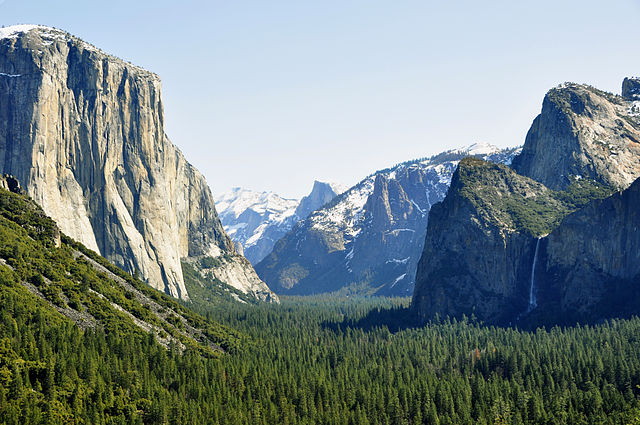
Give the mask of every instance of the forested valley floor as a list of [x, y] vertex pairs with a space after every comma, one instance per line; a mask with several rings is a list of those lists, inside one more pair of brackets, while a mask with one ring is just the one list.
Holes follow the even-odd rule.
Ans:
[[0, 424], [40, 423], [113, 424], [169, 423], [175, 424], [505, 424], [640, 424], [639, 394], [640, 374], [640, 319], [614, 320], [597, 326], [558, 328], [525, 332], [507, 328], [486, 327], [468, 320], [448, 321], [417, 327], [393, 319], [406, 314], [409, 299], [378, 299], [285, 298], [281, 305], [222, 305], [199, 313], [243, 333], [245, 345], [226, 355], [209, 357], [190, 350], [165, 349], [152, 338], [126, 332], [83, 331], [28, 302], [19, 291], [3, 291], [0, 302]]

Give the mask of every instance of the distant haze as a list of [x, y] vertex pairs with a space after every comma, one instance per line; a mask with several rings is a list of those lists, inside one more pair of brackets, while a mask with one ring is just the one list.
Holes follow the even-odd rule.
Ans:
[[315, 179], [353, 184], [371, 172], [400, 162], [483, 140], [503, 147], [521, 144], [547, 90], [564, 81], [584, 82], [618, 94], [624, 76], [640, 74], [640, 57], [637, 53], [640, 40], [640, 2], [622, 1], [455, 2], [358, 0], [348, 1], [132, 1], [114, 0], [109, 2], [0, 0], [0, 24], [35, 23], [62, 28], [112, 54], [159, 74], [163, 81], [166, 126], [169, 137], [204, 174], [216, 194], [237, 186], [298, 198], [309, 192]]

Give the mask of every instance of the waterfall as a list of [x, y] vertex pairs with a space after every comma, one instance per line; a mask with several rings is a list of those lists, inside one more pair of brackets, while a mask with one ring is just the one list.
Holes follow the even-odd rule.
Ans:
[[534, 257], [531, 272], [530, 285], [529, 302], [528, 311], [531, 311], [537, 307], [537, 302], [535, 292], [535, 272], [538, 255], [540, 241], [542, 237], [538, 237], [536, 245]]

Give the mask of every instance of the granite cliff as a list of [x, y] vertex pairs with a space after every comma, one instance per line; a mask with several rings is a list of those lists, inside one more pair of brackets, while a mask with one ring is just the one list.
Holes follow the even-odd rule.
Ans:
[[190, 164], [165, 134], [160, 80], [158, 76], [107, 54], [77, 38], [54, 28], [22, 25], [0, 29], [0, 172], [15, 175], [29, 195], [57, 222], [63, 232], [132, 273], [137, 273], [152, 286], [176, 297], [188, 299], [181, 267], [181, 259], [229, 254], [223, 274], [236, 276], [241, 287], [247, 275], [258, 280], [252, 269], [237, 252], [218, 219], [211, 192], [203, 176]]
[[640, 178], [627, 189], [602, 200], [594, 200], [585, 207], [566, 217], [557, 229], [541, 241], [535, 273], [535, 287], [539, 309], [536, 313], [536, 322], [569, 323], [577, 321], [595, 321], [610, 317], [629, 317], [640, 312]]
[[445, 200], [431, 208], [424, 250], [417, 270], [413, 309], [422, 317], [474, 315], [487, 323], [532, 325], [592, 321], [636, 311], [640, 306], [637, 294], [638, 272], [633, 264], [639, 253], [637, 215], [633, 212], [637, 205], [637, 183], [623, 192], [640, 174], [639, 119], [635, 96], [638, 81], [627, 79], [623, 86], [623, 96], [616, 96], [584, 85], [566, 84], [550, 91], [545, 98], [541, 113], [534, 121], [520, 155], [513, 160], [512, 169], [475, 160], [461, 161]]
[[493, 323], [509, 323], [528, 309], [531, 268], [538, 238], [546, 235], [559, 225], [563, 217], [581, 207], [590, 197], [605, 196], [609, 193], [584, 180], [571, 188], [581, 196], [573, 196], [550, 189], [538, 182], [518, 174], [505, 165], [493, 164], [478, 159], [468, 158], [461, 161], [453, 177], [451, 186], [444, 200], [431, 208], [424, 249], [417, 269], [413, 306], [423, 318], [432, 318], [437, 314], [444, 316], [474, 315], [481, 320]]
[[634, 98], [633, 84], [638, 80], [626, 79], [623, 96], [607, 93], [586, 85], [572, 84], [565, 84], [549, 91], [544, 99], [540, 115], [536, 117], [527, 135], [522, 152], [513, 162], [513, 167], [518, 173], [532, 178], [552, 189], [565, 189], [576, 178], [591, 179], [610, 186], [621, 188], [628, 187], [640, 174], [640, 122], [637, 118], [640, 114], [640, 103]]

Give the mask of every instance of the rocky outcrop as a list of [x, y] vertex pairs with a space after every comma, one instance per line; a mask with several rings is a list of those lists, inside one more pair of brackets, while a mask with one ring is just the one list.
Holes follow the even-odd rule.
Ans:
[[638, 256], [640, 252], [637, 215], [639, 182], [622, 192], [640, 173], [637, 112], [634, 99], [637, 81], [625, 80], [622, 98], [587, 86], [568, 84], [550, 91], [545, 98], [541, 115], [535, 119], [521, 154], [513, 160], [513, 169], [472, 160], [462, 161], [444, 202], [432, 206], [424, 249], [417, 271], [413, 308], [424, 319], [448, 316], [474, 315], [487, 323], [530, 326], [586, 321], [631, 314], [640, 308], [640, 287], [638, 279]]
[[[204, 178], [184, 157], [165, 135], [160, 79], [154, 74], [115, 58], [64, 32], [46, 27], [19, 26], [0, 29], [0, 171], [15, 175], [29, 194], [59, 225], [63, 232], [104, 256], [129, 272], [136, 272], [151, 285], [176, 297], [188, 298], [182, 275], [181, 258], [205, 255], [215, 257], [225, 253], [236, 256], [233, 244], [224, 231], [216, 213], [211, 192]], [[247, 275], [254, 271], [247, 265]]]
[[632, 101], [640, 100], [640, 78], [624, 78], [622, 86], [622, 96], [625, 100]]
[[595, 200], [580, 210], [566, 217], [558, 228], [543, 241], [535, 274], [538, 294], [539, 316], [543, 318], [561, 318], [564, 323], [579, 321], [595, 321], [609, 317], [628, 317], [640, 311], [640, 178], [624, 191], [618, 192], [603, 200]]
[[315, 181], [312, 192], [299, 201], [294, 199], [285, 199], [272, 192], [257, 192], [240, 188], [235, 188], [230, 192], [221, 195], [216, 202], [223, 226], [235, 243], [243, 247], [247, 259], [255, 265], [271, 252], [276, 242], [281, 238], [300, 220], [304, 219], [313, 211], [319, 208], [336, 197], [342, 191], [338, 185]]
[[[279, 303], [278, 297], [258, 277], [246, 258], [236, 255], [225, 254], [214, 258], [210, 257], [192, 257], [186, 260], [200, 275], [206, 282], [214, 282], [219, 281], [246, 294], [250, 294], [253, 299], [266, 302]], [[192, 284], [197, 284], [197, 282], [192, 282]]]
[[256, 266], [259, 276], [277, 293], [302, 295], [331, 292], [406, 296], [412, 294], [416, 267], [424, 243], [428, 212], [433, 204], [443, 199], [458, 161], [467, 156], [472, 155], [500, 162], [510, 162], [516, 149], [502, 150], [486, 144], [478, 144], [464, 149], [449, 151], [428, 159], [411, 161], [374, 173], [299, 223], [276, 244], [272, 252]]
[[585, 178], [622, 189], [628, 187], [636, 178], [640, 177], [640, 123], [640, 107], [634, 102], [638, 81], [627, 79], [624, 84], [624, 97], [604, 92], [589, 86], [574, 84], [566, 84], [549, 91], [544, 99], [541, 113], [534, 121], [527, 135], [522, 152], [513, 162], [513, 167], [518, 173], [532, 178], [555, 190], [567, 188], [575, 178]]
[[15, 177], [8, 174], [0, 175], [0, 188], [8, 191], [13, 193], [20, 194], [24, 193], [24, 191], [20, 185], [19, 181]]
[[314, 183], [311, 193], [301, 199], [295, 211], [295, 214], [299, 220], [308, 217], [312, 212], [328, 203], [332, 200], [339, 194], [343, 192], [337, 185], [333, 185], [325, 182], [316, 181]]
[[445, 200], [431, 208], [423, 253], [417, 268], [415, 289], [413, 297], [413, 307], [424, 319], [449, 316], [474, 315], [481, 320], [493, 323], [507, 323], [527, 309], [530, 271], [537, 237], [550, 230], [540, 223], [554, 222], [556, 211], [566, 211], [566, 207], [554, 197], [554, 193], [540, 183], [517, 174], [506, 166], [469, 158], [460, 162]]

